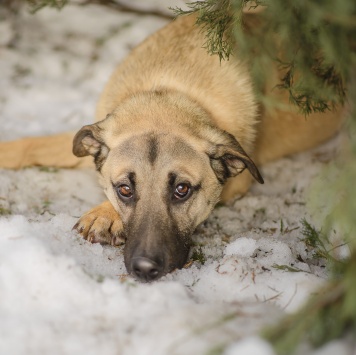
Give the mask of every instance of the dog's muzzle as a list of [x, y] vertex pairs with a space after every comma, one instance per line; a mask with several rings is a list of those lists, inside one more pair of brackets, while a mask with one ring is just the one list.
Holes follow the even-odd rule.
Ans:
[[150, 282], [158, 279], [168, 273], [176, 269], [182, 268], [186, 262], [188, 257], [191, 244], [190, 236], [177, 233], [177, 228], [167, 222], [163, 224], [162, 220], [153, 215], [151, 218], [147, 218], [142, 221], [135, 219], [131, 224], [127, 225], [126, 232], [127, 237], [124, 252], [124, 260], [127, 271], [137, 279], [144, 282]]

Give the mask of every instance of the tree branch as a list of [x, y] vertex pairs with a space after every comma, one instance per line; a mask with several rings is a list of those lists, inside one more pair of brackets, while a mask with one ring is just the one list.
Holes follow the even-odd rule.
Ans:
[[153, 10], [147, 10], [141, 9], [137, 7], [124, 4], [119, 1], [113, 0], [86, 0], [77, 4], [81, 6], [82, 6], [90, 4], [103, 5], [108, 7], [114, 10], [121, 11], [119, 12], [131, 13], [141, 15], [148, 15], [155, 16], [167, 19], [173, 19], [175, 14], [171, 13], [173, 14], [166, 13], [162, 11], [151, 9]]

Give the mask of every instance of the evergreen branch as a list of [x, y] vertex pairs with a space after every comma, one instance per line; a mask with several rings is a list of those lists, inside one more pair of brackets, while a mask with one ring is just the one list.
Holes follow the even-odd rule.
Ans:
[[303, 226], [302, 233], [305, 238], [303, 240], [307, 246], [310, 246], [315, 249], [314, 258], [323, 258], [334, 264], [343, 264], [343, 262], [334, 258], [330, 253], [334, 248], [328, 249], [324, 243], [323, 239], [330, 244], [328, 237], [324, 234], [321, 233], [321, 231], [317, 231], [305, 218], [301, 222]]
[[[268, 66], [272, 67], [279, 62], [285, 62], [280, 81], [276, 88], [288, 91], [291, 104], [297, 106], [304, 115], [316, 112], [323, 112], [334, 109], [345, 101], [347, 81], [350, 77], [350, 70], [354, 56], [348, 52], [355, 53], [356, 26], [354, 20], [356, 13], [355, 6], [338, 7], [338, 12], [334, 10], [334, 4], [332, 0], [324, 0], [320, 3], [315, 1], [297, 2], [290, 0], [261, 1], [257, 0], [251, 3], [246, 0], [206, 0], [188, 3], [189, 10], [173, 9], [175, 15], [197, 14], [196, 24], [204, 31], [206, 40], [204, 46], [210, 54], [217, 54], [220, 60], [227, 60], [237, 47], [239, 51], [239, 58], [246, 60], [250, 65], [257, 96], [262, 99], [266, 91], [266, 84], [269, 80], [270, 71], [266, 70]], [[261, 21], [257, 21], [259, 25], [254, 24], [249, 29], [244, 22], [245, 15], [243, 9], [253, 9], [259, 6], [264, 6], [264, 10], [257, 15]], [[275, 41], [275, 33], [279, 34], [278, 41]], [[342, 62], [339, 56], [344, 56]]]
[[[325, 64], [323, 59], [319, 57], [313, 60], [313, 64], [309, 64], [310, 70], [309, 74], [307, 69], [304, 70], [304, 76], [300, 73], [296, 76], [296, 68], [298, 65], [294, 59], [289, 63], [280, 64], [280, 66], [286, 74], [281, 78], [281, 83], [275, 86], [280, 89], [286, 89], [289, 93], [289, 98], [291, 103], [299, 107], [304, 115], [317, 112], [323, 112], [335, 109], [338, 104], [343, 104], [346, 96], [344, 85], [340, 74], [336, 72], [335, 66]], [[301, 79], [295, 80], [296, 77]], [[320, 90], [321, 87], [325, 90]]]
[[223, 0], [219, 1], [215, 0], [207, 0], [205, 1], [199, 1], [187, 3], [189, 10], [184, 11], [177, 7], [171, 9], [176, 16], [197, 13], [196, 25], [201, 26], [201, 31], [205, 33], [206, 40], [203, 47], [207, 49], [208, 53], [213, 55], [217, 54], [220, 60], [228, 60], [232, 51], [232, 32], [231, 34], [233, 18], [231, 11], [231, 0]]
[[248, 0], [239, 0], [238, 4], [233, 4], [231, 0], [206, 0], [187, 3], [187, 5], [190, 10], [183, 10], [177, 7], [175, 8], [170, 8], [176, 16], [187, 15], [195, 13], [197, 14], [196, 25], [201, 26], [201, 31], [205, 33], [205, 37], [206, 41], [202, 47], [206, 48], [208, 53], [212, 55], [218, 55], [220, 60], [229, 60], [233, 50], [234, 44], [233, 32], [236, 26], [241, 26], [242, 22], [243, 8], [249, 4], [250, 4], [250, 8], [256, 8], [264, 2], [257, 0], [252, 2]]
[[296, 313], [288, 316], [275, 326], [264, 331], [263, 336], [274, 345], [276, 352], [281, 355], [290, 355], [295, 353], [301, 343], [307, 343], [317, 348], [327, 342], [345, 335], [349, 333], [353, 334], [356, 329], [356, 285], [354, 281], [354, 271], [356, 268], [356, 254], [353, 254], [347, 264], [343, 264], [343, 277], [331, 280], [315, 295]]
[[[167, 13], [157, 10], [144, 10], [138, 7], [128, 5], [117, 0], [81, 0], [83, 1], [73, 2], [75, 4], [81, 6], [91, 5], [92, 4], [106, 6], [111, 9], [126, 13], [132, 13], [140, 15], [149, 15], [156, 16], [168, 19], [172, 19], [174, 17]], [[45, 7], [52, 7], [61, 10], [65, 5], [69, 4], [70, 0], [26, 0], [30, 5], [31, 9], [31, 13], [35, 13]]]
[[85, 0], [81, 5], [95, 4], [99, 5], [103, 5], [120, 12], [137, 14], [138, 15], [148, 15], [155, 16], [168, 19], [172, 19], [174, 16], [169, 14], [162, 11], [151, 9], [153, 10], [148, 10], [142, 9], [138, 7], [124, 3], [121, 2], [117, 0]]
[[59, 10], [63, 8], [68, 2], [70, 0], [27, 0], [31, 7], [31, 13], [35, 13], [41, 9], [47, 6], [55, 8]]
[[278, 354], [293, 354], [300, 343], [307, 341], [314, 346], [320, 346], [323, 342], [332, 340], [338, 337], [346, 331], [356, 321], [348, 316], [344, 317], [342, 310], [342, 305], [346, 294], [345, 285], [340, 281], [330, 283], [315, 296], [297, 313], [287, 317], [276, 326], [264, 331], [263, 336], [273, 344]]

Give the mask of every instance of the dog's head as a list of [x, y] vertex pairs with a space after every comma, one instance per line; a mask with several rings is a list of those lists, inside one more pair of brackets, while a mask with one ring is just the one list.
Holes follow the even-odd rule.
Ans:
[[187, 260], [191, 242], [191, 236], [197, 226], [206, 219], [219, 199], [224, 182], [247, 168], [257, 181], [264, 182], [255, 165], [233, 136], [205, 122], [207, 114], [194, 106], [180, 102], [179, 108], [175, 100], [150, 100], [146, 98], [140, 100], [140, 105], [130, 103], [122, 105], [104, 120], [96, 124], [85, 126], [78, 132], [74, 140], [73, 151], [76, 156], [92, 155], [99, 173], [101, 183], [107, 196], [121, 217], [123, 223], [126, 240], [124, 255], [127, 270], [142, 280], [151, 281], [176, 268], [181, 268]]

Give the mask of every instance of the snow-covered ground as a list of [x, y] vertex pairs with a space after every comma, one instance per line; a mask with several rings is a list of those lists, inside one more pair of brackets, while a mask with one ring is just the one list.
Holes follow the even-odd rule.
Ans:
[[[0, 170], [0, 354], [104, 354], [146, 355], [181, 354], [269, 355], [274, 353], [270, 346], [258, 337], [258, 332], [263, 326], [276, 322], [284, 313], [296, 311], [328, 276], [323, 260], [316, 260], [303, 240], [301, 218], [318, 225], [317, 213], [308, 211], [308, 189], [312, 180], [335, 154], [340, 137], [313, 151], [278, 161], [262, 168], [265, 185], [254, 186], [247, 196], [228, 205], [217, 207], [211, 216], [196, 232], [196, 260], [184, 269], [176, 271], [151, 284], [140, 284], [125, 274], [122, 248], [89, 244], [70, 230], [80, 215], [105, 199], [91, 170], [72, 171], [35, 168], [13, 171]], [[24, 10], [17, 16], [0, 18], [0, 140], [75, 130], [93, 121], [95, 101], [114, 67], [137, 43], [167, 22], [164, 18], [123, 13], [96, 6], [69, 6], [60, 12], [48, 8], [32, 16]], [[317, 354], [350, 354], [351, 350], [341, 342], [333, 342]], [[321, 205], [319, 213], [328, 207]]]

